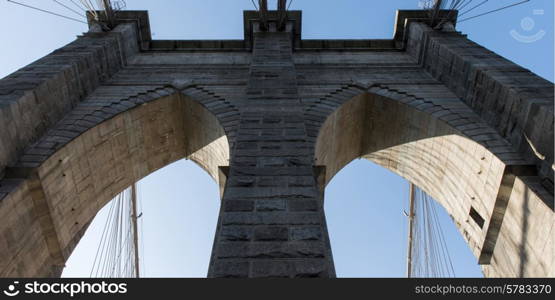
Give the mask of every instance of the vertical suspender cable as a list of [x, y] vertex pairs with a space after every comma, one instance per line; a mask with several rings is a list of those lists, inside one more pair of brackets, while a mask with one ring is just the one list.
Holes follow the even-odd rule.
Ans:
[[115, 19], [112, 7], [111, 2], [110, 0], [102, 0], [104, 10], [108, 24], [111, 27], [109, 28], [113, 28], [115, 23], [114, 21]]
[[135, 273], [135, 277], [139, 278], [140, 274], [139, 265], [139, 256], [138, 233], [138, 226], [137, 222], [138, 216], [137, 202], [136, 189], [136, 183], [133, 183], [131, 189], [132, 215], [131, 213], [132, 218], [133, 232], [134, 257], [135, 269], [134, 267]]
[[267, 30], [268, 28], [267, 16], [268, 10], [267, 0], [259, 0], [259, 11], [261, 23], [261, 30]]
[[412, 277], [412, 261], [413, 241], [413, 237], [414, 227], [413, 229], [414, 221], [414, 186], [411, 182], [409, 188], [409, 214], [408, 219], [409, 217], [408, 241], [407, 264], [407, 277], [410, 278]]

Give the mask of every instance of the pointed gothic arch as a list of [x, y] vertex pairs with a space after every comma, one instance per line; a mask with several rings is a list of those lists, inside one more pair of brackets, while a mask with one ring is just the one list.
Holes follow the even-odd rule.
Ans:
[[[25, 159], [47, 142], [54, 140], [67, 126], [63, 121], [73, 117], [71, 113], [37, 142], [27, 149], [17, 165], [8, 170], [9, 178], [1, 180], [11, 182], [13, 188], [0, 203], [0, 210], [4, 221], [0, 229], [4, 238], [10, 239], [0, 251], [3, 259], [0, 265], [1, 275], [7, 277], [59, 276], [66, 261], [96, 213], [110, 200], [133, 183], [153, 172], [182, 158], [192, 159], [219, 183], [219, 167], [228, 165], [230, 149], [227, 136], [217, 116], [204, 107], [201, 102], [171, 88], [163, 88], [149, 94], [141, 94], [142, 102], [125, 108], [125, 101], [114, 101], [114, 106], [123, 104], [122, 111], [104, 115], [95, 119], [84, 116], [81, 120], [91, 120], [89, 128], [83, 127], [82, 132], [54, 148], [43, 160], [32, 165], [25, 163]], [[73, 115], [82, 115], [83, 108], [95, 101], [92, 95], [89, 103], [87, 99], [73, 110]]]
[[[426, 111], [435, 106], [426, 105], [426, 99], [415, 99], [409, 95], [378, 87], [359, 87], [360, 91], [358, 95], [335, 104], [335, 110], [327, 116], [320, 128], [315, 147], [315, 163], [326, 167], [325, 184], [329, 182], [338, 171], [354, 159], [359, 158], [368, 159], [414, 183], [440, 203], [450, 215], [482, 267], [486, 276], [518, 277], [540, 274], [548, 275], [552, 248], [552, 237], [537, 238], [529, 233], [541, 229], [542, 224], [533, 222], [535, 228], [530, 228], [530, 220], [548, 218], [553, 209], [547, 205], [550, 199], [541, 199], [546, 194], [538, 183], [535, 167], [531, 166], [498, 134], [486, 124], [479, 124], [478, 118], [472, 119], [479, 129], [473, 137], [459, 127], [461, 118], [440, 118], [450, 115], [448, 109], [444, 108], [445, 113], [441, 113], [441, 106], [432, 112]], [[523, 204], [527, 206], [529, 215], [518, 212]], [[512, 262], [520, 258], [520, 265]], [[483, 139], [487, 136], [490, 143]]]

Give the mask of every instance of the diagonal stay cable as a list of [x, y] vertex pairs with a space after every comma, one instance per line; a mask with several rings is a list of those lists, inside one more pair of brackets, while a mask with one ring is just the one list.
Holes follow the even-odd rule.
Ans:
[[104, 246], [104, 250], [101, 257], [97, 271], [95, 275], [97, 277], [105, 276], [105, 270], [108, 259], [107, 258], [110, 254], [111, 246], [113, 241], [114, 221], [115, 216], [117, 216], [118, 203], [119, 195], [113, 200], [114, 209], [114, 213], [108, 221], [109, 223], [109, 229], [108, 233], [106, 237], [106, 241]]
[[453, 276], [454, 277], [456, 275], [453, 266], [450, 253], [449, 252], [446, 241], [444, 233], [440, 225], [439, 217], [436, 208], [437, 205], [433, 205], [435, 206], [432, 206], [432, 211], [433, 215], [432, 216], [435, 220], [435, 221], [439, 235], [439, 240], [441, 243], [442, 252], [444, 253], [442, 257], [445, 259], [446, 269], [446, 270], [448, 274]]
[[111, 216], [113, 212], [114, 208], [114, 204], [113, 201], [110, 205], [110, 209], [104, 225], [104, 228], [101, 235], [99, 246], [98, 246], [94, 261], [93, 262], [93, 266], [91, 270], [90, 277], [92, 277], [97, 262], [97, 258], [99, 262], [102, 256], [102, 253], [104, 250], [103, 246], [102, 246], [108, 233], [108, 229], [110, 222]]
[[461, 10], [462, 10], [467, 6], [471, 4], [474, 0], [471, 0], [463, 2], [459, 7], [455, 8], [460, 11]]
[[255, 4], [254, 0], [251, 0], [251, 1], [253, 5], [257, 11], [259, 10], [258, 6]]
[[85, 10], [81, 5], [77, 4], [74, 0], [68, 0], [72, 3], [78, 8], [84, 12], [86, 12], [86, 8]]
[[459, 14], [459, 17], [464, 15], [468, 13], [481, 6], [489, 1], [490, 0], [485, 0], [480, 3], [474, 6], [463, 12], [460, 13], [462, 14]]
[[7, 0], [8, 2], [22, 6], [35, 10], [39, 11], [56, 16], [67, 19], [71, 20], [85, 24], [89, 24], [88, 23], [78, 19], [60, 14], [50, 11], [36, 7], [19, 2], [12, 0]]
[[52, 1], [61, 6], [72, 12], [81, 17], [83, 16], [82, 14], [66, 5], [57, 0], [52, 0]]
[[509, 5], [493, 10], [467, 18], [462, 20], [457, 23], [459, 23], [476, 18], [482, 16], [490, 14], [496, 12], [512, 7], [517, 6], [528, 2], [531, 0], [525, 0], [523, 1]]

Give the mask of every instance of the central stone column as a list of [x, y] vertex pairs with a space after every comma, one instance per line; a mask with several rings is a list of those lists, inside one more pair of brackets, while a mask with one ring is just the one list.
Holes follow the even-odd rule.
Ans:
[[302, 108], [298, 94], [295, 68], [292, 57], [292, 32], [253, 32], [253, 54], [245, 101], [241, 105], [241, 119], [235, 147], [231, 152], [230, 167], [223, 198], [208, 277], [335, 277], [331, 252], [323, 208], [323, 187], [317, 186], [319, 169], [313, 165], [313, 146], [307, 137]]

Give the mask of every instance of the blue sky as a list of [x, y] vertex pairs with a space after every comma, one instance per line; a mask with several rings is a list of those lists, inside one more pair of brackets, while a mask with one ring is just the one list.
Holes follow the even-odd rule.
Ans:
[[[335, 176], [326, 189], [326, 212], [337, 273], [340, 277], [405, 277], [406, 219], [402, 213], [407, 204], [408, 182], [394, 174], [367, 161], [356, 160]], [[179, 161], [143, 179], [139, 185], [141, 201], [143, 205], [143, 275], [149, 277], [205, 277], [214, 234], [219, 204], [218, 188], [214, 181], [191, 161]], [[521, 6], [459, 24], [457, 28], [474, 41], [552, 81], [554, 77], [553, 66], [553, 0], [533, 0]], [[252, 9], [251, 0], [163, 0], [159, 1], [127, 0], [127, 9], [148, 9], [154, 39], [242, 39], [242, 9]], [[396, 9], [413, 9], [418, 7], [419, 0], [370, 1], [366, 0], [294, 0], [291, 9], [303, 9], [303, 38], [391, 38]], [[37, 12], [2, 1], [0, 3], [0, 25], [5, 43], [0, 49], [0, 77], [3, 77], [71, 41], [86, 29], [86, 25]], [[456, 275], [465, 277], [482, 276], [475, 259], [447, 216], [443, 214], [441, 218], [455, 265]], [[96, 248], [99, 229], [93, 224], [68, 263], [64, 276], [88, 276]], [[23, 2], [71, 15], [51, 1], [39, 0], [22, 0]], [[516, 2], [516, 0], [495, 0], [483, 6], [476, 14]], [[539, 40], [529, 43], [522, 42], [540, 34], [546, 32]]]

